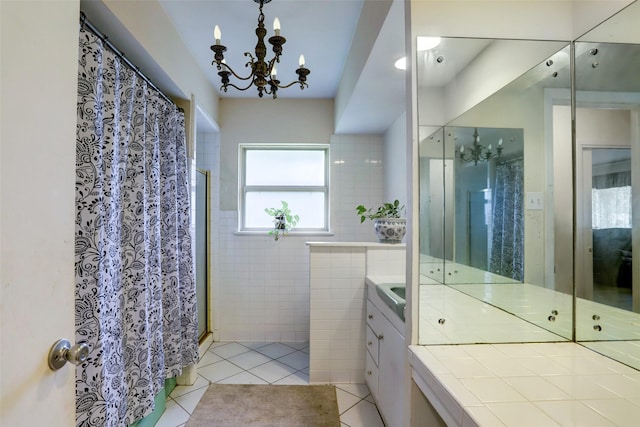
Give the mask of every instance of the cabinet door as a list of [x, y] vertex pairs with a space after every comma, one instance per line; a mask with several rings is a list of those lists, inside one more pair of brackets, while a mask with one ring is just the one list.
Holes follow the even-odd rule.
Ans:
[[379, 398], [378, 388], [379, 380], [379, 372], [378, 367], [371, 356], [369, 352], [366, 352], [365, 369], [365, 374], [366, 382], [376, 402], [378, 402]]
[[368, 352], [371, 356], [377, 366], [379, 362], [379, 341], [377, 332], [373, 331], [368, 325], [366, 331], [366, 343]]
[[384, 319], [386, 321], [380, 323], [382, 338], [379, 343], [378, 397], [376, 400], [380, 407], [385, 422], [388, 427], [398, 427], [402, 426], [403, 420], [403, 393], [404, 389], [403, 385], [405, 350], [406, 348], [404, 338], [392, 325], [388, 320]]

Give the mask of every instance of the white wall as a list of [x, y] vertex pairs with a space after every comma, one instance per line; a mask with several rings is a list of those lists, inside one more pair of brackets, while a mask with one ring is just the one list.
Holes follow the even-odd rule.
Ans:
[[[220, 119], [219, 162], [213, 152], [217, 149], [215, 138], [205, 136], [204, 163], [208, 169], [220, 171], [219, 194], [219, 204], [214, 204], [213, 221], [218, 247], [214, 249], [216, 260], [214, 264], [214, 283], [212, 304], [216, 321], [215, 338], [224, 341], [275, 341], [282, 342], [305, 341], [309, 340], [309, 252], [305, 242], [325, 240], [344, 241], [376, 241], [371, 222], [360, 224], [354, 208], [361, 203], [371, 207], [381, 203], [383, 198], [383, 138], [379, 135], [333, 135], [333, 102], [329, 100], [293, 100], [223, 99], [220, 103]], [[238, 147], [239, 143], [329, 143], [331, 163], [330, 180], [331, 230], [334, 236], [297, 236], [290, 234], [277, 242], [269, 235], [241, 235], [237, 233]]]
[[215, 120], [218, 116], [218, 96], [205, 75], [198, 66], [167, 15], [158, 1], [84, 0], [82, 6], [90, 20], [114, 42], [153, 82], [170, 96], [190, 100], [194, 94], [198, 106], [205, 111], [207, 115]]
[[407, 174], [407, 157], [406, 142], [407, 138], [406, 123], [407, 114], [403, 112], [396, 120], [387, 131], [384, 136], [384, 154], [383, 158], [384, 172], [384, 202], [393, 201], [397, 198], [402, 204], [406, 204], [408, 199]]
[[238, 178], [238, 145], [242, 143], [306, 143], [327, 144], [334, 129], [333, 102], [329, 99], [306, 100], [284, 99], [227, 99], [220, 99], [220, 114], [219, 119], [221, 143], [220, 149], [221, 161], [221, 195], [220, 209], [225, 210], [237, 210]]

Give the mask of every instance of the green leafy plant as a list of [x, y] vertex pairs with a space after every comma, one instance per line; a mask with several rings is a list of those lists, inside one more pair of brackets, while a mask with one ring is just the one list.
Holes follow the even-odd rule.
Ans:
[[273, 221], [274, 223], [274, 229], [269, 232], [268, 235], [273, 235], [275, 240], [278, 241], [280, 237], [285, 235], [288, 231], [296, 226], [299, 221], [299, 216], [292, 213], [287, 202], [285, 201], [281, 201], [282, 206], [277, 208], [265, 208], [265, 212], [269, 215], [274, 217]]
[[372, 212], [372, 208], [367, 209], [364, 205], [360, 205], [356, 207], [356, 211], [358, 215], [360, 215], [361, 224], [367, 219], [373, 220], [379, 218], [401, 218], [401, 213], [404, 209], [404, 205], [400, 205], [400, 201], [396, 199], [393, 203], [385, 203], [377, 208], [376, 212]]

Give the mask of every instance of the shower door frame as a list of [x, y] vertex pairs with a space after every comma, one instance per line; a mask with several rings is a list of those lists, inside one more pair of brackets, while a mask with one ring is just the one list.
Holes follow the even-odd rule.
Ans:
[[[204, 175], [206, 188], [205, 195], [205, 253], [206, 260], [205, 264], [206, 268], [205, 277], [205, 309], [205, 329], [203, 333], [199, 335], [199, 340], [201, 343], [212, 333], [212, 329], [210, 311], [211, 281], [211, 171], [196, 167], [196, 175], [200, 174]], [[197, 177], [194, 187], [194, 193], [197, 193]], [[194, 211], [194, 235], [196, 235], [195, 215]]]

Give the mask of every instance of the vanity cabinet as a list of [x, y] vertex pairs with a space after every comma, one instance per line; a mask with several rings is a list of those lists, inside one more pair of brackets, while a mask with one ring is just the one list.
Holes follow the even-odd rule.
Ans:
[[367, 384], [374, 398], [386, 425], [390, 427], [400, 427], [403, 423], [403, 397], [404, 359], [403, 349], [405, 345], [403, 336], [369, 298], [367, 304], [366, 352], [365, 373]]

